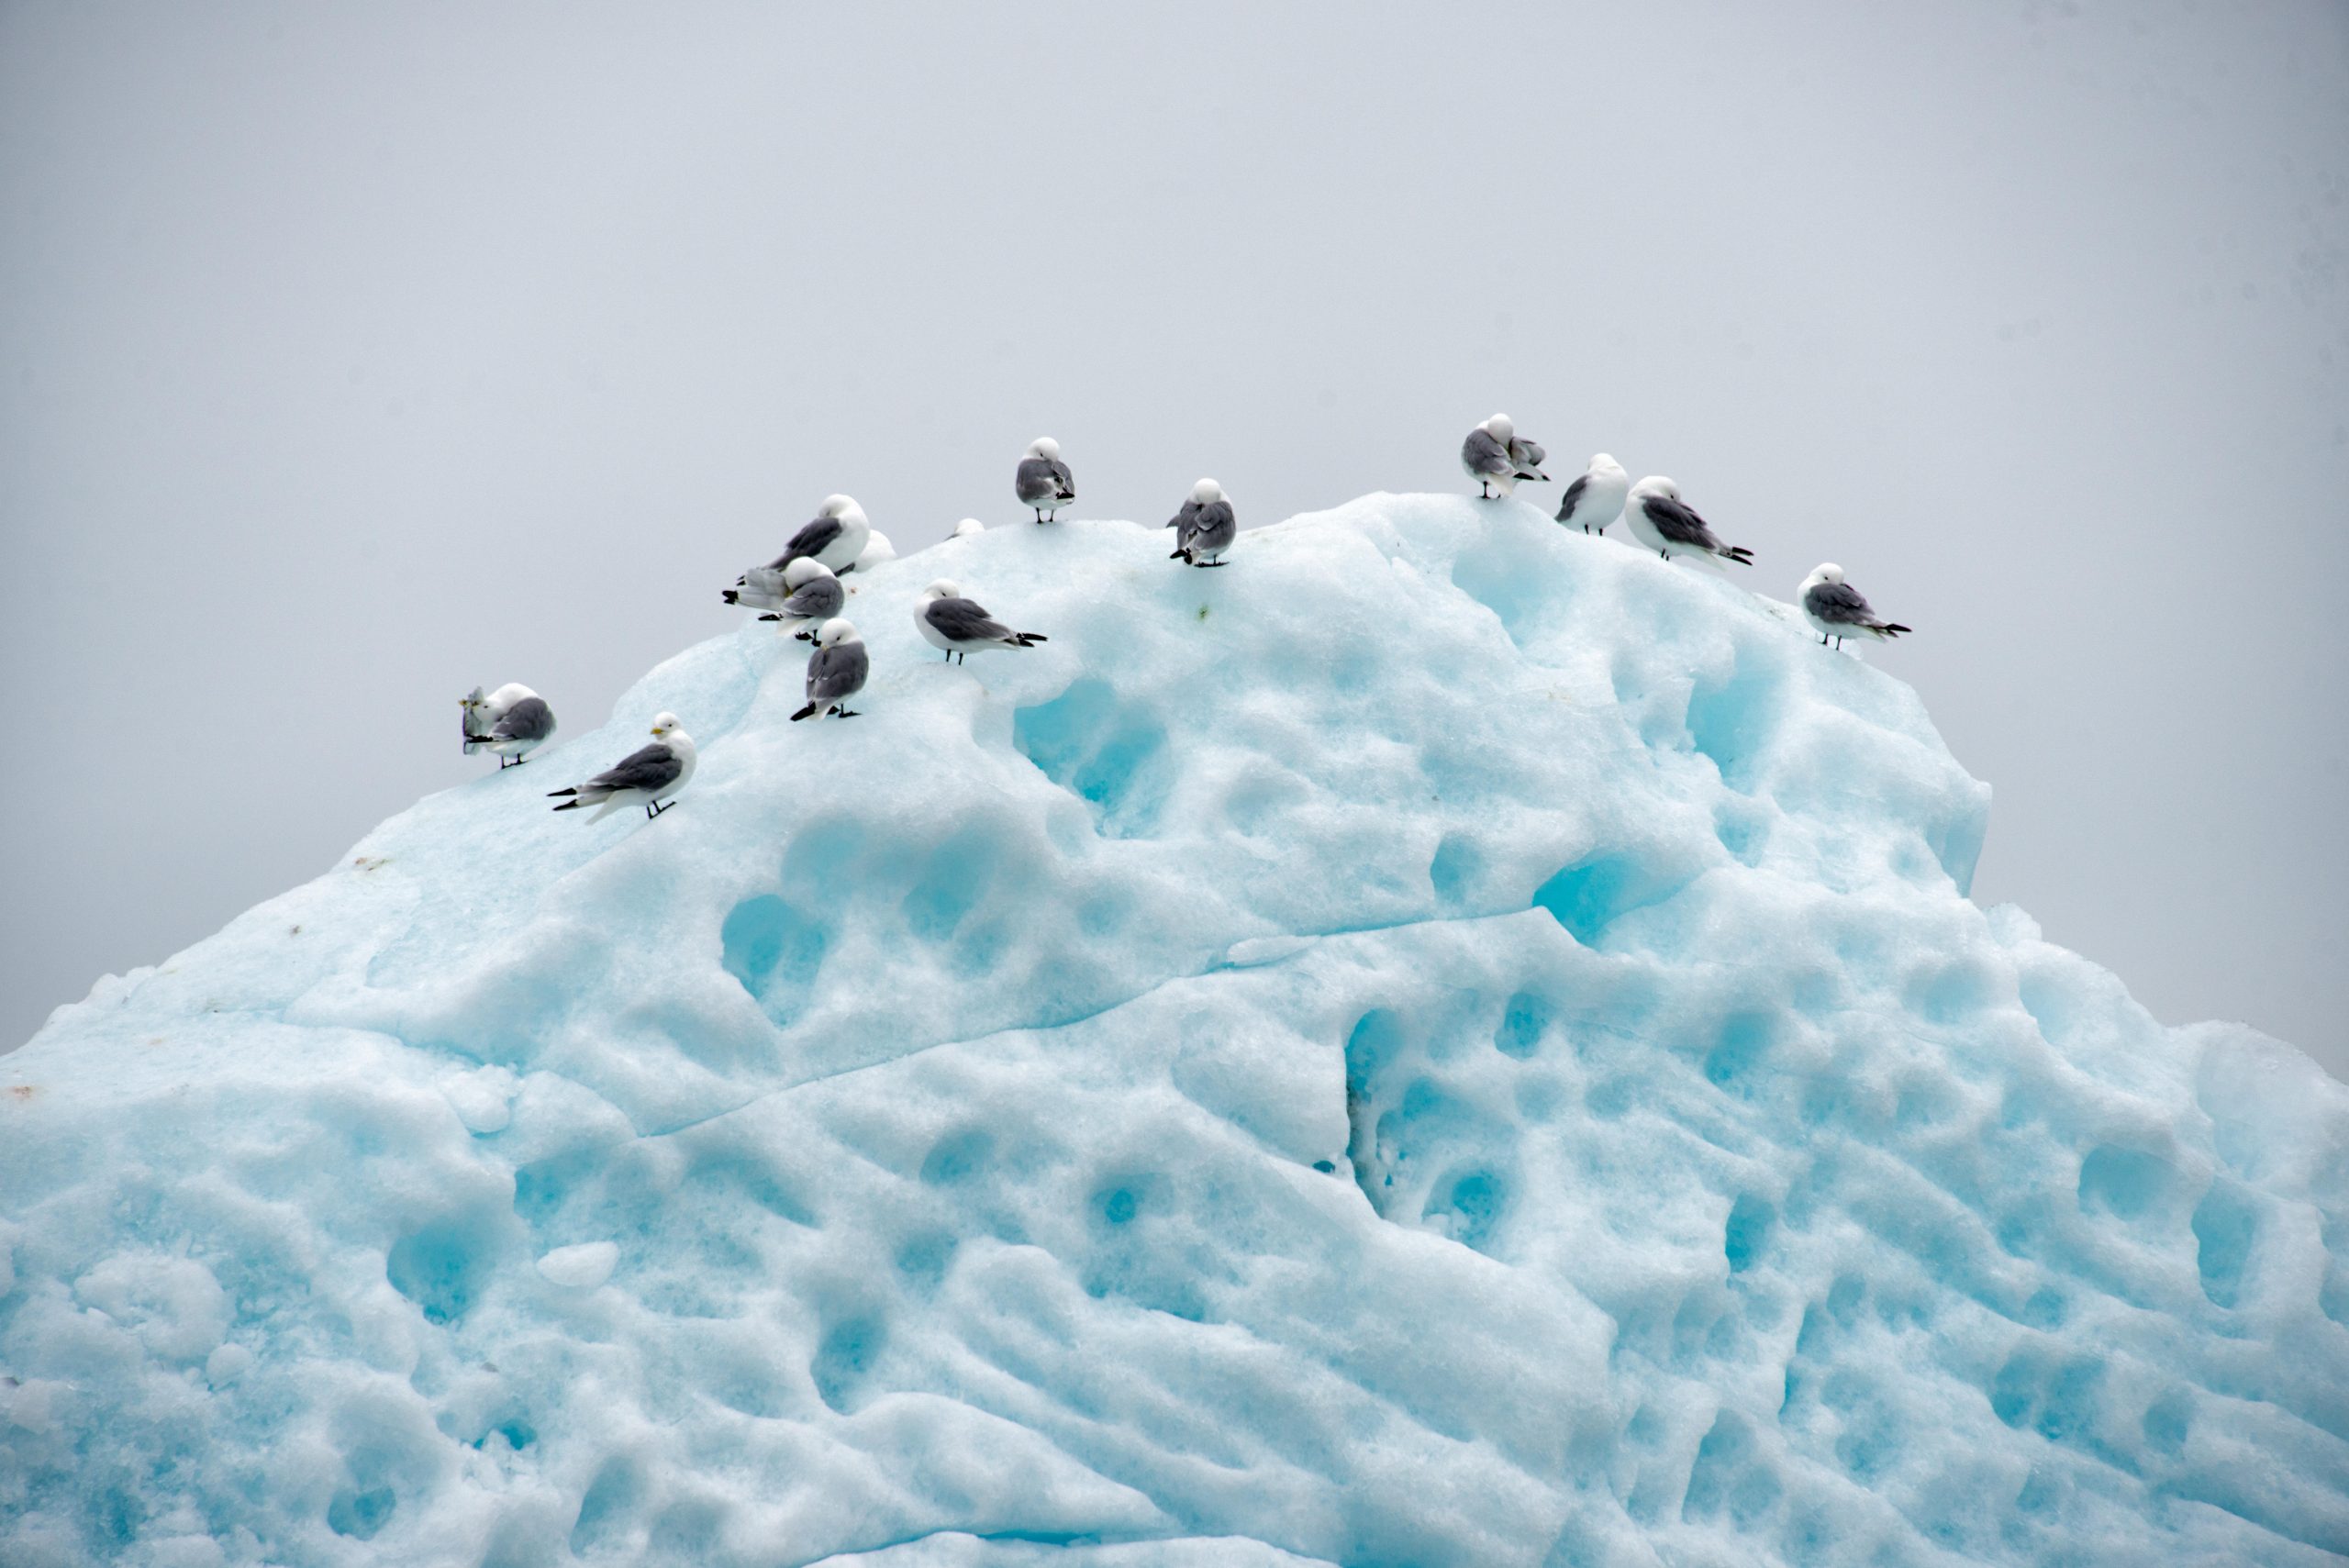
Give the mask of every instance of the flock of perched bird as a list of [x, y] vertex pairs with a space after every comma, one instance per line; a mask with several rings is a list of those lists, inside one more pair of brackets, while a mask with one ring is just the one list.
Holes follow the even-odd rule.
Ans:
[[[841, 580], [863, 562], [892, 554], [853, 498], [835, 494], [768, 565], [748, 569], [723, 595], [725, 602], [763, 611], [760, 617], [814, 645], [805, 676], [806, 705], [790, 716], [794, 721], [857, 716], [846, 705], [867, 683], [870, 661], [855, 627], [842, 616], [848, 592]], [[1555, 520], [1601, 536], [1620, 517], [1636, 539], [1667, 561], [1686, 556], [1711, 563], [1751, 564], [1751, 550], [1723, 543], [1667, 477], [1651, 476], [1634, 483], [1613, 457], [1601, 452], [1566, 486]], [[673, 713], [655, 717], [651, 742], [582, 784], [552, 792], [560, 811], [599, 805], [595, 820], [625, 805], [641, 805], [649, 818], [659, 815], [690, 779], [696, 762], [696, 745]], [[479, 686], [462, 700], [463, 751], [495, 752], [502, 768], [517, 764], [555, 733], [555, 717], [545, 701], [526, 686], [511, 683], [484, 696]], [[1048, 639], [1041, 633], [1017, 631], [995, 618], [952, 581], [941, 579], [925, 588], [913, 607], [917, 629], [952, 662], [989, 649], [1027, 649]], [[1497, 413], [1468, 432], [1461, 463], [1486, 498], [1508, 497], [1519, 483], [1547, 481], [1544, 448], [1518, 435], [1508, 416]], [[1858, 634], [1888, 639], [1910, 629], [1880, 618], [1834, 563], [1822, 563], [1800, 584], [1799, 606], [1823, 644]], [[1176, 532], [1171, 558], [1198, 568], [1220, 567], [1238, 533], [1235, 510], [1216, 480], [1202, 477], [1167, 526]], [[1015, 493], [1041, 526], [1075, 499], [1074, 475], [1051, 437], [1032, 442], [1016, 468]], [[975, 519], [964, 519], [952, 532], [959, 537], [982, 530]]]

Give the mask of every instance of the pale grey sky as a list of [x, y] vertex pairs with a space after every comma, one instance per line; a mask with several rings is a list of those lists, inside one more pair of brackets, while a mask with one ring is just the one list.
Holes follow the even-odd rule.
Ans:
[[1215, 472], [1257, 524], [1374, 489], [1457, 488], [1460, 434], [1498, 406], [1570, 462], [1598, 448], [1668, 474], [1759, 559], [1754, 585], [1782, 596], [1826, 558], [1919, 632], [1878, 661], [1921, 690], [1957, 755], [1998, 792], [1976, 898], [2018, 901], [2168, 1019], [2241, 1018], [2349, 1067], [2339, 940], [2349, 924], [2349, 719], [2338, 596], [2349, 543], [2349, 10], [2336, 3], [1418, 8], [102, 5], [15, 1], [0, 16], [0, 638], [18, 789], [0, 828], [11, 894], [0, 968], [0, 1041], [12, 1046], [103, 972], [152, 962], [331, 862], [376, 820], [482, 768], [452, 744], [456, 697], [474, 684], [526, 680], [579, 732], [661, 657], [735, 623], [714, 590], [838, 489], [907, 545], [970, 513], [1008, 521], [1010, 465], [1040, 430], [1061, 438], [1093, 515], [1163, 516], [1199, 472]]

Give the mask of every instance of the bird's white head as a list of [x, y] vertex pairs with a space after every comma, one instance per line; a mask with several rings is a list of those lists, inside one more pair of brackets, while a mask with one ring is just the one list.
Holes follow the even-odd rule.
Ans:
[[1632, 487], [1631, 494], [1633, 497], [1665, 496], [1676, 499], [1679, 495], [1675, 482], [1668, 477], [1651, 475], [1641, 479]]
[[1505, 444], [1514, 437], [1514, 425], [1510, 417], [1505, 413], [1497, 413], [1485, 421], [1482, 428], [1495, 439]]
[[949, 597], [962, 597], [962, 591], [958, 584], [952, 580], [940, 579], [928, 585], [922, 592], [921, 596], [925, 601]]
[[483, 689], [477, 685], [469, 695], [460, 699], [462, 707], [470, 712], [486, 706]]
[[817, 641], [820, 646], [829, 647], [841, 643], [860, 640], [856, 628], [844, 617], [826, 621], [817, 633]]
[[819, 517], [843, 520], [852, 517], [861, 520], [863, 517], [861, 507], [852, 497], [841, 494], [835, 494], [827, 497], [819, 511]]
[[1219, 483], [1211, 478], [1201, 478], [1195, 485], [1190, 496], [1194, 502], [1203, 506], [1224, 499], [1224, 493]]
[[985, 531], [985, 526], [978, 518], [966, 517], [957, 522], [952, 530], [951, 538], [964, 538], [976, 535]]
[[1803, 584], [1805, 589], [1824, 584], [1842, 584], [1845, 579], [1843, 569], [1836, 563], [1827, 562], [1815, 567]]
[[830, 577], [834, 575], [831, 570], [812, 557], [800, 557], [793, 560], [785, 567], [784, 579], [787, 586], [796, 589], [820, 577]]
[[1057, 459], [1060, 451], [1059, 442], [1052, 437], [1041, 437], [1030, 443], [1026, 455], [1032, 458]]
[[662, 712], [654, 718], [651, 730], [651, 735], [658, 739], [665, 740], [682, 728], [679, 720], [674, 713]]
[[1590, 473], [1607, 477], [1628, 476], [1622, 465], [1609, 454], [1602, 452], [1594, 454], [1588, 465]]

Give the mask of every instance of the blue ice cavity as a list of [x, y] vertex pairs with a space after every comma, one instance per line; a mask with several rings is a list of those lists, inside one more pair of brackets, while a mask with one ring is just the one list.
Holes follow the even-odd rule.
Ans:
[[[957, 539], [858, 576], [875, 675], [854, 724], [792, 726], [804, 649], [753, 625], [681, 654], [621, 699], [610, 728], [423, 801], [363, 839], [339, 866], [155, 969], [106, 981], [0, 1065], [0, 1562], [44, 1564], [1008, 1564], [2322, 1563], [2349, 1550], [2349, 1096], [2294, 1051], [2236, 1027], [2162, 1028], [2109, 975], [1965, 896], [1988, 808], [1906, 686], [1813, 641], [1786, 606], [1503, 503], [1382, 495], [1248, 534], [1221, 573], [1169, 566], [1156, 529], [1075, 519]], [[542, 791], [608, 760], [664, 707], [704, 741], [696, 783], [660, 821], [553, 817]], [[947, 574], [1051, 643], [948, 667], [912, 634], [911, 595]]]

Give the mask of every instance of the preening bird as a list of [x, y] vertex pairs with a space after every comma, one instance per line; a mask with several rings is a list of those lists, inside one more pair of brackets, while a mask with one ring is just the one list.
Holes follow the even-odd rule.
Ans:
[[519, 764], [529, 752], [551, 738], [557, 725], [550, 707], [530, 687], [509, 682], [485, 697], [480, 685], [462, 700], [463, 751], [467, 756], [485, 749], [500, 756], [500, 769]]
[[[848, 591], [829, 567], [813, 556], [799, 556], [778, 573], [766, 565], [746, 573], [741, 603], [766, 606], [766, 613], [758, 619], [771, 619], [800, 640], [815, 641], [815, 630], [848, 606]], [[763, 589], [755, 602], [749, 595], [755, 586]]]
[[1593, 456], [1585, 473], [1568, 484], [1555, 520], [1564, 527], [1579, 527], [1586, 533], [1601, 533], [1622, 515], [1631, 484], [1627, 471], [1609, 454], [1601, 453]]
[[682, 789], [691, 777], [697, 761], [695, 744], [674, 714], [664, 712], [656, 717], [651, 728], [652, 742], [633, 752], [618, 764], [578, 786], [550, 793], [550, 798], [563, 798], [557, 812], [598, 804], [602, 807], [588, 820], [596, 821], [624, 805], [642, 805], [649, 820], [669, 808], [668, 797]]
[[1176, 548], [1168, 558], [1184, 560], [1197, 568], [1228, 564], [1220, 559], [1236, 539], [1236, 514], [1219, 484], [1211, 478], [1202, 478], [1168, 525], [1177, 530]]
[[1631, 486], [1622, 516], [1634, 536], [1668, 561], [1675, 556], [1694, 557], [1708, 562], [1723, 562], [1751, 564], [1751, 551], [1742, 547], [1727, 546], [1714, 534], [1702, 517], [1680, 499], [1677, 484], [1667, 477], [1649, 476]]
[[1831, 639], [1837, 648], [1845, 636], [1865, 635], [1887, 640], [1910, 631], [1908, 627], [1881, 619], [1864, 596], [1845, 582], [1843, 570], [1831, 562], [1816, 567], [1800, 585], [1798, 602], [1811, 627], [1819, 633], [1823, 646]]
[[1470, 431], [1463, 445], [1462, 464], [1471, 478], [1478, 479], [1484, 498], [1510, 495], [1517, 483], [1527, 480], [1546, 481], [1548, 477], [1539, 467], [1547, 454], [1539, 443], [1516, 436], [1512, 419], [1498, 412]]
[[982, 606], [963, 595], [959, 584], [942, 579], [929, 584], [917, 601], [914, 611], [918, 630], [931, 645], [944, 651], [949, 661], [961, 662], [970, 651], [1003, 648], [1027, 649], [1048, 639], [1043, 634], [1016, 631], [991, 617]]
[[1072, 470], [1059, 457], [1059, 445], [1055, 439], [1047, 436], [1031, 442], [1016, 471], [1016, 492], [1020, 503], [1034, 508], [1038, 524], [1052, 520], [1045, 516], [1049, 510], [1056, 519], [1057, 509], [1075, 500]]
[[833, 716], [844, 717], [858, 716], [842, 705], [864, 686], [869, 672], [869, 656], [853, 625], [843, 617], [826, 621], [816, 634], [817, 651], [807, 666], [805, 688], [807, 705], [790, 716], [793, 721]]

